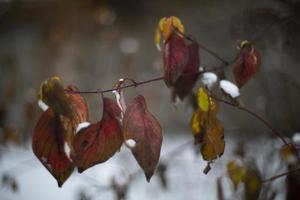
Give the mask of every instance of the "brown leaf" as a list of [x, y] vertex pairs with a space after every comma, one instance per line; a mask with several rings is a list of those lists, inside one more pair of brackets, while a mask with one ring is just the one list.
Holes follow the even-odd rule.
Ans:
[[58, 114], [54, 112], [52, 108], [48, 108], [47, 111], [43, 112], [42, 115], [36, 125], [33, 136], [32, 143], [33, 152], [48, 170], [56, 179], [58, 183], [59, 187], [63, 186], [62, 185], [71, 174], [74, 168], [73, 163], [69, 159], [64, 150], [65, 140], [65, 131], [62, 125]]
[[190, 94], [198, 78], [198, 70], [200, 65], [199, 50], [199, 45], [195, 42], [194, 42], [188, 46], [188, 61], [184, 68], [183, 72], [175, 83], [174, 86], [172, 93], [173, 93], [173, 101], [174, 101], [176, 94], [181, 100], [185, 97]]
[[261, 176], [256, 166], [254, 165], [252, 165], [247, 168], [247, 171], [245, 179], [245, 200], [257, 200], [259, 196], [261, 190], [262, 184]]
[[164, 69], [165, 82], [168, 87], [172, 86], [176, 82], [183, 72], [188, 60], [188, 50], [185, 44], [184, 39], [184, 38], [174, 33], [169, 37], [169, 39], [165, 41], [163, 53]]
[[253, 45], [247, 42], [243, 41], [241, 47], [242, 48], [234, 64], [233, 65], [233, 71], [235, 79], [236, 85], [240, 88], [252, 78], [254, 74], [258, 72], [260, 68], [261, 64], [261, 57], [259, 52], [255, 49]]
[[203, 142], [203, 144], [201, 150], [204, 160], [211, 161], [216, 159], [222, 155], [224, 151], [225, 146], [224, 135], [224, 129], [222, 125], [219, 121], [214, 115], [210, 114], [209, 114], [207, 119], [206, 126], [206, 131], [204, 135]]
[[104, 162], [114, 155], [120, 148], [123, 142], [122, 131], [117, 117], [119, 117], [121, 112], [118, 106], [114, 100], [107, 98], [103, 98], [103, 113], [102, 120], [99, 122], [91, 125], [81, 130], [75, 135], [74, 142], [74, 147], [76, 156], [75, 161], [77, 166], [80, 173], [88, 168], [100, 163]]
[[145, 100], [143, 96], [140, 95], [134, 99], [133, 99], [126, 111], [123, 120], [123, 128], [124, 136], [125, 140], [132, 139], [136, 142], [135, 146], [132, 150], [134, 156], [141, 167], [144, 171], [147, 181], [151, 181], [150, 180], [153, 174], [157, 165], [160, 156], [160, 152], [162, 141], [162, 130], [160, 125], [156, 118], [148, 111], [147, 106]]

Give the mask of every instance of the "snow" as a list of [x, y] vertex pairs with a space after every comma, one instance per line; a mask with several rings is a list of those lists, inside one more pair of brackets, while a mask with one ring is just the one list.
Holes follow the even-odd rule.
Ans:
[[161, 52], [161, 48], [160, 44], [156, 44], [156, 46], [159, 52], [160, 50]]
[[90, 122], [83, 122], [79, 124], [78, 125], [76, 129], [76, 132], [74, 133], [77, 133], [81, 130], [89, 126], [90, 124]]
[[130, 148], [134, 148], [136, 144], [136, 141], [132, 139], [129, 139], [125, 141], [127, 147], [128, 146]]
[[121, 110], [123, 110], [123, 109], [120, 102], [120, 98], [121, 98], [120, 94], [117, 90], [113, 90], [112, 93], [116, 96], [116, 100], [118, 105]]
[[44, 111], [46, 111], [48, 109], [48, 105], [43, 102], [42, 100], [38, 100], [38, 106]]
[[300, 144], [300, 132], [295, 132], [292, 139], [294, 143]]
[[71, 150], [67, 142], [65, 142], [64, 145], [64, 151], [70, 161], [72, 162], [71, 155]]
[[220, 83], [220, 87], [224, 92], [228, 94], [233, 98], [237, 98], [240, 94], [239, 89], [236, 85], [231, 82], [227, 80], [221, 80]]
[[211, 72], [207, 72], [203, 73], [201, 80], [203, 84], [209, 88], [210, 88], [217, 82], [218, 78], [216, 74]]

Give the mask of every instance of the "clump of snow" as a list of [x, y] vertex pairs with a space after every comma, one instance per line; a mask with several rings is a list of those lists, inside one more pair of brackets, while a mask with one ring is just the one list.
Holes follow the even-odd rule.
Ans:
[[207, 72], [203, 73], [201, 80], [203, 84], [209, 88], [210, 88], [216, 83], [218, 78], [216, 74], [211, 72]]
[[91, 124], [88, 122], [83, 122], [79, 124], [78, 125], [76, 129], [76, 132], [74, 133], [77, 133], [82, 129], [87, 127]]
[[122, 110], [122, 107], [120, 102], [120, 98], [121, 98], [120, 94], [117, 90], [113, 90], [112, 93], [116, 96], [116, 100], [118, 105], [121, 110]]
[[38, 106], [44, 111], [46, 111], [47, 110], [49, 106], [42, 101], [43, 100], [38, 100]]
[[295, 143], [300, 144], [300, 132], [295, 132], [293, 136], [292, 141]]
[[126, 146], [128, 146], [130, 148], [134, 148], [136, 144], [136, 141], [132, 139], [129, 139], [125, 141]]
[[158, 50], [158, 51], [162, 51], [161, 50], [160, 44], [156, 44], [156, 46]]
[[204, 71], [204, 67], [203, 66], [199, 66], [199, 70], [198, 68], [199, 72], [200, 72]]
[[220, 83], [220, 87], [224, 92], [228, 94], [233, 98], [237, 98], [240, 94], [239, 89], [236, 85], [231, 82], [227, 80], [221, 80]]
[[71, 156], [71, 150], [67, 142], [65, 142], [64, 145], [64, 151], [70, 161], [72, 161]]

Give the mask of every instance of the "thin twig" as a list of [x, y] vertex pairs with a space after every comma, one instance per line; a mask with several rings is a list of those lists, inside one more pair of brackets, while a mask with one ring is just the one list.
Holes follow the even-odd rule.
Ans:
[[286, 172], [273, 176], [262, 181], [262, 183], [266, 183], [282, 177], [295, 173], [299, 171], [300, 171], [300, 168], [296, 168], [296, 169]]

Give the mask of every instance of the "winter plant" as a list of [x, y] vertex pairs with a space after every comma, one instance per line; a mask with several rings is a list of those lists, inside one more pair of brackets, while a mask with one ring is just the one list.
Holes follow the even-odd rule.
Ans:
[[[145, 98], [139, 94], [129, 104], [125, 99], [125, 88], [138, 86], [156, 81], [163, 81], [171, 92], [171, 101], [175, 102], [191, 96], [194, 103], [194, 112], [189, 121], [195, 144], [201, 153], [202, 157], [208, 163], [203, 173], [208, 173], [214, 161], [222, 156], [225, 148], [224, 129], [218, 118], [220, 103], [226, 104], [247, 113], [255, 118], [271, 130], [273, 134], [283, 142], [285, 155], [296, 155], [296, 149], [293, 143], [287, 141], [264, 119], [244, 106], [239, 99], [241, 94], [240, 90], [259, 70], [261, 66], [261, 57], [259, 51], [251, 41], [244, 40], [239, 42], [238, 46], [239, 50], [233, 62], [226, 61], [210, 50], [196, 41], [193, 36], [187, 35], [183, 24], [177, 17], [171, 16], [160, 20], [156, 29], [154, 39], [158, 50], [162, 51], [164, 70], [164, 76], [139, 82], [129, 78], [120, 78], [112, 89], [105, 90], [83, 91], [72, 85], [64, 86], [62, 80], [58, 77], [52, 77], [41, 84], [39, 91], [39, 105], [44, 110], [35, 127], [32, 142], [33, 152], [44, 166], [58, 182], [60, 188], [71, 174], [76, 167], [80, 173], [95, 165], [105, 162], [120, 150], [123, 143], [130, 149], [137, 162], [144, 172], [146, 178], [149, 182], [158, 165], [163, 137], [163, 131], [158, 121], [152, 113], [148, 110]], [[245, 196], [249, 199], [257, 199], [263, 183], [259, 172], [254, 166], [249, 166], [242, 162], [230, 161], [227, 166], [227, 173], [235, 188], [241, 183], [244, 183]], [[82, 94], [102, 94], [103, 114], [102, 119], [98, 122], [90, 122], [87, 104]], [[200, 65], [199, 49], [207, 51], [222, 62], [219, 66], [212, 67]], [[224, 71], [225, 67], [231, 67], [235, 83], [226, 80]], [[116, 100], [105, 97], [107, 92], [114, 92]], [[195, 84], [200, 78], [201, 86], [195, 89]], [[157, 172], [162, 172], [161, 164]]]

